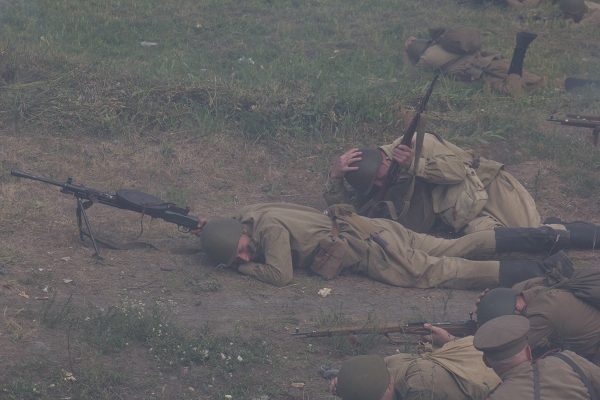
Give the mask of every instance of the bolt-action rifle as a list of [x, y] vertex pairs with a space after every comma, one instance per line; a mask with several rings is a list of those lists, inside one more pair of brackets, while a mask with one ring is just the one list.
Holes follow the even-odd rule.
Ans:
[[[425, 322], [413, 322], [413, 323], [378, 326], [344, 327], [325, 329], [327, 330], [300, 331], [298, 327], [292, 334], [293, 336], [306, 337], [326, 337], [350, 335], [369, 334], [381, 334], [387, 336], [392, 333], [396, 333], [408, 335], [427, 335], [431, 334], [431, 330], [424, 327]], [[465, 321], [455, 322], [445, 322], [431, 323], [432, 326], [443, 328], [451, 334], [458, 337], [462, 337], [474, 334], [477, 327], [475, 320], [471, 319]]]
[[[172, 203], [166, 202], [152, 195], [133, 189], [122, 189], [114, 193], [104, 192], [81, 185], [73, 184], [73, 180], [70, 176], [64, 183], [47, 178], [37, 176], [18, 170], [11, 170], [11, 175], [18, 177], [39, 181], [60, 187], [62, 193], [73, 195], [77, 200], [76, 214], [80, 237], [83, 241], [85, 235], [89, 237], [94, 247], [96, 257], [101, 258], [99, 252], [86, 211], [90, 207], [95, 203], [98, 203], [122, 209], [134, 211], [154, 218], [158, 218], [177, 225], [181, 230], [186, 232], [198, 228], [199, 218], [189, 214], [189, 208], [183, 208]], [[82, 228], [85, 223], [86, 231]]]
[[553, 115], [548, 118], [547, 121], [558, 123], [562, 125], [588, 128], [592, 129], [593, 142], [596, 147], [598, 145], [598, 141], [600, 134], [600, 115], [590, 115], [571, 113], [567, 113], [565, 118], [559, 118]]
[[[429, 85], [425, 94], [421, 99], [416, 110], [415, 114], [403, 134], [400, 144], [408, 146], [411, 146], [414, 135], [416, 132], [420, 122], [422, 114], [425, 111], [435, 85], [439, 77], [439, 73], [434, 76], [434, 77]], [[388, 187], [389, 187], [396, 183], [401, 170], [400, 165], [396, 162], [392, 160], [392, 163], [388, 175]]]

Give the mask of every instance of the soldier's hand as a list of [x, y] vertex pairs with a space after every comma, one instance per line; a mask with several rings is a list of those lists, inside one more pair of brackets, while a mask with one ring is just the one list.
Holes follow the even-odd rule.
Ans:
[[396, 162], [402, 167], [408, 169], [411, 167], [414, 157], [414, 149], [408, 146], [402, 144], [397, 146], [393, 150], [392, 156], [395, 162]]
[[336, 395], [337, 381], [337, 376], [329, 380], [329, 389], [331, 394]]
[[360, 152], [358, 148], [352, 148], [340, 156], [334, 163], [331, 169], [330, 173], [330, 177], [335, 178], [343, 178], [346, 172], [351, 171], [358, 170], [358, 167], [350, 165], [362, 159], [362, 152]]
[[195, 229], [190, 230], [190, 234], [191, 233], [197, 236], [200, 236], [204, 227], [208, 221], [208, 219], [204, 218], [200, 217], [202, 218], [199, 218], [197, 228]]
[[449, 332], [442, 328], [434, 326], [428, 323], [424, 323], [424, 328], [430, 330], [431, 334], [423, 337], [423, 340], [430, 343], [435, 346], [440, 347], [447, 343], [456, 339], [457, 338], [449, 333]]

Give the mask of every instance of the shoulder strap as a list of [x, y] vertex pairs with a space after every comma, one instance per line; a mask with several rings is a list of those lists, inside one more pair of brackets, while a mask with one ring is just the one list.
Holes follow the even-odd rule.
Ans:
[[557, 353], [552, 355], [550, 355], [560, 359], [564, 362], [568, 364], [579, 376], [579, 377], [588, 390], [591, 400], [598, 400], [597, 394], [588, 376], [584, 372], [579, 365], [578, 365], [569, 357], [562, 353]]
[[534, 396], [534, 400], [539, 400], [541, 399], [540, 394], [540, 387], [539, 368], [537, 362], [533, 362], [532, 364], [533, 372], [533, 382]]

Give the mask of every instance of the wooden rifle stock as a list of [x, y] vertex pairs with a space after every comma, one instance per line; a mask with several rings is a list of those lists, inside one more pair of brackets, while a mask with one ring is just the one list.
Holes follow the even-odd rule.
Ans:
[[[293, 336], [308, 337], [326, 337], [350, 335], [369, 334], [378, 334], [387, 335], [395, 333], [410, 335], [426, 335], [431, 334], [431, 330], [424, 327], [425, 322], [413, 322], [415, 323], [377, 326], [345, 327], [334, 328], [322, 330], [317, 330], [301, 332], [298, 328], [292, 334]], [[443, 328], [451, 334], [455, 336], [462, 337], [474, 334], [476, 330], [476, 321], [471, 319], [466, 321], [454, 322], [447, 322], [431, 323], [432, 326]]]

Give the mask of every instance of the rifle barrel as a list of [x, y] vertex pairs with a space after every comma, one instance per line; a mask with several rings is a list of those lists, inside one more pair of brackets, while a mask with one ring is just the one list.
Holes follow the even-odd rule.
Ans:
[[43, 182], [57, 186], [63, 187], [64, 185], [65, 184], [51, 179], [49, 178], [41, 177], [18, 170], [13, 169], [12, 171], [11, 169], [11, 175], [17, 177], [29, 179]]
[[572, 113], [568, 113], [565, 115], [569, 118], [572, 118], [585, 120], [592, 121], [596, 121], [600, 122], [600, 115], [582, 114]]

